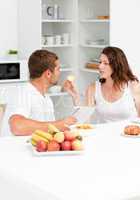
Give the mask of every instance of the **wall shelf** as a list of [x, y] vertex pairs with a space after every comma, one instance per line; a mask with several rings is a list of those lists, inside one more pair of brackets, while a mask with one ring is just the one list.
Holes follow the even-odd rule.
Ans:
[[107, 46], [109, 45], [97, 45], [83, 44], [79, 45], [82, 47], [93, 48], [101, 48], [102, 49], [106, 47]]
[[81, 67], [80, 71], [85, 72], [95, 73], [99, 73], [99, 70], [95, 69], [82, 68]]
[[104, 20], [96, 19], [83, 19], [79, 21], [82, 23], [109, 23], [111, 21], [108, 19], [102, 19]]
[[42, 45], [42, 48], [58, 48], [69, 47], [73, 47], [73, 45], [71, 44], [62, 44], [58, 45]]
[[54, 96], [65, 96], [70, 95], [66, 92], [60, 92], [58, 93], [49, 93], [48, 92], [49, 96], [53, 97]]
[[68, 19], [60, 19], [54, 20], [50, 19], [52, 20], [46, 19], [42, 19], [42, 23], [71, 23], [75, 21]]

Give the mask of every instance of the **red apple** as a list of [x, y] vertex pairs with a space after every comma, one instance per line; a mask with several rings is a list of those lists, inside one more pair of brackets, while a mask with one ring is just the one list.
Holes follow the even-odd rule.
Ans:
[[71, 147], [71, 142], [69, 141], [65, 141], [61, 143], [61, 149], [65, 151], [67, 150], [71, 150], [72, 146]]
[[72, 144], [72, 150], [83, 150], [83, 145], [81, 141], [77, 139], [76, 139], [73, 141], [72, 142], [71, 146]]
[[68, 131], [64, 131], [65, 140], [68, 141], [73, 141], [75, 138], [75, 134], [71, 133], [73, 132]]
[[38, 152], [42, 152], [47, 151], [47, 143], [45, 141], [41, 140], [37, 141], [36, 145], [36, 149]]
[[49, 142], [51, 143], [48, 144], [48, 151], [59, 151], [60, 150], [60, 146], [59, 143], [53, 140]]

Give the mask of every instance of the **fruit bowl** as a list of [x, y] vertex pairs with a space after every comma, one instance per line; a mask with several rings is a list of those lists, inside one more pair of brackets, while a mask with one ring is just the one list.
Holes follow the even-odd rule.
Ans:
[[40, 130], [38, 130], [34, 131], [34, 132], [28, 142], [29, 142], [30, 145], [32, 150], [35, 155], [72, 155], [81, 154], [83, 151], [83, 144], [82, 137], [79, 133], [78, 131], [73, 131], [69, 130], [62, 132], [55, 127], [54, 125], [50, 124], [48, 126], [48, 130], [47, 132]]

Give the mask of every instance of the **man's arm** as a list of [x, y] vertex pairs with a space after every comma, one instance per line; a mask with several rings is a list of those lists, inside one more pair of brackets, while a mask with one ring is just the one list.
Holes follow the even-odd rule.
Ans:
[[11, 131], [14, 135], [21, 136], [25, 136], [30, 135], [37, 129], [38, 129], [46, 131], [48, 130], [48, 124], [50, 124], [50, 123], [57, 127], [59, 130], [63, 131], [67, 129], [67, 126], [74, 124], [76, 121], [77, 120], [73, 117], [70, 117], [66, 118], [63, 120], [59, 120], [47, 122], [42, 122], [30, 119], [27, 118], [21, 115], [15, 115], [17, 114], [13, 115], [12, 115], [9, 120], [9, 123]]

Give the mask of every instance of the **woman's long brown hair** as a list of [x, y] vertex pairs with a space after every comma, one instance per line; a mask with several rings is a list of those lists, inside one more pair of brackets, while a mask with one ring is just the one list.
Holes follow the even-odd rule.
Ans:
[[109, 61], [109, 63], [111, 67], [113, 72], [111, 76], [114, 82], [114, 87], [121, 89], [121, 88], [123, 85], [124, 84], [128, 84], [129, 81], [138, 81], [137, 77], [133, 74], [128, 63], [126, 56], [123, 51], [119, 48], [115, 47], [105, 47], [102, 52], [103, 55], [104, 53], [107, 57]]

